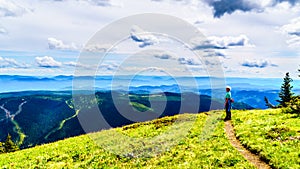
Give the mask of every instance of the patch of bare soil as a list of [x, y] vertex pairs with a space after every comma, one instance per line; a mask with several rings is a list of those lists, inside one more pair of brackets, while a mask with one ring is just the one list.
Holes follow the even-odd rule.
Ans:
[[260, 159], [258, 155], [252, 153], [243, 147], [239, 140], [237, 139], [235, 135], [233, 126], [231, 122], [232, 121], [226, 121], [225, 124], [225, 128], [226, 134], [228, 138], [228, 139], [233, 147], [237, 149], [244, 157], [246, 159], [250, 162], [255, 166], [260, 169], [271, 169], [271, 167], [266, 163]]

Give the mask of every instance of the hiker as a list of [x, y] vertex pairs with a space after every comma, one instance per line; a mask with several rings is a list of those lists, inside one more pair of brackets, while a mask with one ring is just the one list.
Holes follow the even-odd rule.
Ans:
[[226, 112], [226, 116], [224, 120], [227, 121], [227, 120], [231, 120], [231, 105], [232, 107], [231, 102], [232, 104], [233, 100], [231, 96], [231, 88], [230, 86], [226, 86], [226, 91], [225, 100], [225, 104], [224, 104]]

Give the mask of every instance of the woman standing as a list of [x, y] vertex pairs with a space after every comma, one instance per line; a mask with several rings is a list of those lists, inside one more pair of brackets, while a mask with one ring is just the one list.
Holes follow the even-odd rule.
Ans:
[[231, 105], [232, 101], [231, 92], [231, 88], [230, 86], [226, 86], [226, 91], [225, 100], [225, 104], [226, 116], [224, 120], [227, 121], [227, 120], [231, 120]]

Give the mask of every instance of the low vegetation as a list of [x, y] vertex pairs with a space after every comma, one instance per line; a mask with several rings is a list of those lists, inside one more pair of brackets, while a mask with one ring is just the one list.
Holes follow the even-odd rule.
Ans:
[[[166, 117], [146, 122], [137, 123], [117, 128], [71, 138], [56, 142], [14, 152], [0, 155], [0, 165], [3, 168], [117, 168], [255, 168], [238, 153], [230, 144], [225, 134], [223, 121], [224, 115], [223, 111], [211, 111], [213, 112], [198, 114], [183, 114]], [[269, 110], [254, 110], [244, 111], [234, 110], [232, 121], [235, 129], [236, 135], [244, 146], [254, 153], [259, 155], [261, 159], [268, 163], [273, 168], [299, 168], [300, 164], [300, 119], [297, 115], [283, 113], [281, 109], [271, 109]]]
[[287, 107], [286, 107], [282, 109], [283, 111], [283, 113], [288, 113], [295, 114], [299, 116], [300, 116], [300, 96], [294, 96], [294, 98], [293, 96], [289, 102], [287, 102]]
[[300, 153], [299, 149], [300, 145], [300, 119], [298, 115], [285, 113], [280, 109], [275, 109], [271, 110], [261, 110], [239, 111], [233, 111], [233, 123], [235, 127], [236, 136], [240, 139], [241, 143], [251, 151], [254, 153], [259, 154], [260, 157], [274, 168], [299, 168], [300, 164]]
[[147, 122], [138, 123], [122, 127], [109, 130], [104, 130], [100, 132], [71, 138], [53, 143], [40, 146], [11, 153], [0, 155], [0, 165], [3, 168], [96, 168], [250, 168], [254, 168], [251, 164], [244, 159], [230, 144], [224, 132], [224, 123], [221, 119], [221, 112], [211, 112], [207, 114], [185, 114], [167, 117]]

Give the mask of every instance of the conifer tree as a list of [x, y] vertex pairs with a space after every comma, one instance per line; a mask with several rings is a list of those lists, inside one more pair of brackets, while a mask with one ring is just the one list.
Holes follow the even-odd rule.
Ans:
[[5, 152], [4, 143], [0, 142], [0, 154]]
[[19, 147], [13, 142], [10, 134], [9, 133], [4, 144], [4, 148], [5, 152], [13, 152], [19, 150]]
[[269, 108], [276, 108], [276, 106], [275, 106], [269, 102], [268, 98], [267, 98], [265, 95], [264, 100], [266, 104], [265, 105]]
[[292, 93], [292, 91], [293, 85], [292, 87], [291, 82], [294, 80], [292, 80], [289, 75], [289, 72], [287, 72], [285, 78], [284, 76], [282, 87], [281, 85], [281, 90], [279, 94], [280, 99], [276, 101], [280, 102], [279, 103], [279, 106], [286, 107], [288, 102], [292, 99], [294, 93]]

